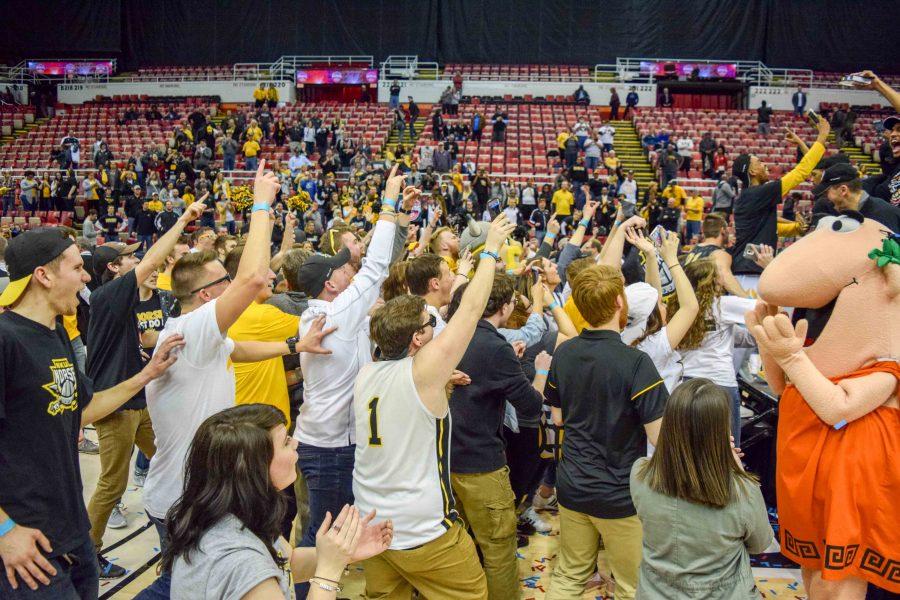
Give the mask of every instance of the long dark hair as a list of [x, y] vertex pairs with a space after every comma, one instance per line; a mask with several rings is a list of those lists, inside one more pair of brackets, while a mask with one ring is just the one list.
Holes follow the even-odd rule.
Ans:
[[273, 545], [280, 534], [281, 524], [286, 508], [284, 496], [272, 483], [268, 472], [275, 453], [270, 430], [286, 422], [282, 412], [271, 405], [251, 404], [233, 407], [207, 418], [196, 432], [186, 459], [183, 494], [167, 513], [166, 524], [170, 542], [162, 557], [161, 571], [171, 571], [175, 558], [182, 557], [190, 563], [190, 553], [198, 549], [202, 536], [222, 518], [232, 514], [248, 529], [262, 541], [280, 569], [287, 561], [279, 556]]
[[717, 508], [725, 508], [735, 497], [736, 482], [741, 481], [756, 484], [758, 480], [738, 466], [732, 454], [729, 437], [730, 429], [731, 402], [727, 392], [706, 378], [696, 378], [682, 383], [673, 392], [666, 405], [656, 449], [651, 459], [639, 469], [637, 476], [658, 493]]

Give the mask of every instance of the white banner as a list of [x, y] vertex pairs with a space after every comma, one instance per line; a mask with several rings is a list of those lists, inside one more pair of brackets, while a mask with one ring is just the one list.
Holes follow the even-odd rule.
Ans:
[[251, 102], [253, 98], [253, 91], [260, 83], [273, 84], [278, 89], [280, 102], [290, 102], [296, 100], [296, 90], [292, 82], [284, 80], [272, 81], [228, 80], [226, 81], [180, 81], [158, 82], [123, 82], [59, 84], [58, 89], [58, 102], [70, 104], [79, 104], [93, 100], [99, 95], [108, 97], [127, 95], [144, 95], [152, 97], [167, 96], [189, 97], [198, 96], [219, 96], [223, 103]]
[[[466, 96], [498, 96], [511, 95], [518, 98], [527, 95], [535, 97], [573, 95], [580, 84], [590, 96], [591, 105], [608, 105], [612, 88], [616, 89], [623, 107], [628, 93], [633, 86], [639, 97], [638, 106], [655, 106], [657, 89], [656, 84], [594, 83], [519, 81], [486, 81], [472, 80], [463, 82], [462, 94]], [[410, 95], [418, 102], [427, 103], [437, 103], [444, 90], [453, 83], [449, 80], [414, 80], [410, 81], [392, 80], [381, 80], [378, 85], [378, 102], [389, 102], [389, 89], [395, 82], [401, 87], [400, 99], [404, 104]]]
[[[804, 90], [808, 97], [806, 108], [818, 111], [821, 103], [847, 103], [853, 105], [871, 105], [875, 104], [888, 105], [887, 100], [877, 92], [869, 90], [858, 90], [847, 88], [809, 88]], [[748, 107], [752, 109], [758, 108], [764, 99], [770, 107], [776, 110], [793, 110], [792, 98], [797, 89], [792, 87], [775, 87], [751, 86], [748, 101]]]

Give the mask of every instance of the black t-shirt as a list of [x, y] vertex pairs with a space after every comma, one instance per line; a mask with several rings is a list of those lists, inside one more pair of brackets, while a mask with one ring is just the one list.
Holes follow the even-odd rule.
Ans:
[[867, 178], [863, 180], [863, 186], [866, 191], [873, 196], [881, 198], [885, 200], [894, 206], [900, 206], [900, 159], [891, 163], [882, 163], [884, 174]]
[[87, 541], [90, 524], [82, 496], [82, 486], [77, 445], [82, 411], [93, 395], [93, 386], [90, 380], [77, 369], [74, 353], [64, 328], [59, 322], [54, 331], [13, 312], [0, 313], [0, 506], [16, 523], [40, 530], [49, 539], [54, 557], [71, 551]]
[[[99, 286], [91, 295], [90, 306], [89, 344], [87, 358], [87, 372], [98, 390], [108, 389], [136, 375], [143, 367], [139, 332], [135, 312], [139, 301], [135, 270]], [[146, 408], [145, 391], [141, 390], [120, 408], [134, 410]]]
[[584, 329], [580, 335], [561, 344], [554, 353], [545, 393], [549, 405], [561, 408], [565, 426], [561, 460], [559, 464], [557, 489], [560, 504], [569, 509], [600, 518], [625, 518], [636, 514], [630, 495], [629, 478], [632, 465], [639, 458], [647, 455], [645, 425], [661, 418], [668, 398], [668, 392], [650, 357], [643, 352], [623, 343], [619, 333], [613, 331]]
[[113, 241], [118, 241], [118, 228], [124, 219], [116, 215], [106, 215], [102, 217], [102, 225], [106, 233], [106, 237], [111, 239]]
[[[135, 308], [138, 328], [140, 333], [142, 334], [148, 331], [162, 331], [167, 316], [163, 308], [160, 295], [157, 290], [153, 290], [151, 297], [147, 300], [143, 301], [139, 300]], [[152, 349], [146, 350], [147, 354], [152, 354]]]
[[142, 210], [136, 215], [135, 226], [136, 232], [140, 235], [152, 235], [156, 233], [155, 220], [157, 213], [149, 210]]
[[779, 179], [758, 186], [745, 188], [736, 201], [734, 207], [734, 217], [736, 241], [731, 250], [733, 261], [732, 270], [734, 274], [760, 274], [763, 270], [756, 263], [742, 256], [747, 244], [765, 244], [773, 248], [777, 248], [777, 207], [781, 200], [781, 180]]
[[659, 224], [669, 231], [677, 232], [678, 228], [678, 222], [681, 215], [681, 211], [679, 208], [666, 206], [662, 210], [659, 217]]

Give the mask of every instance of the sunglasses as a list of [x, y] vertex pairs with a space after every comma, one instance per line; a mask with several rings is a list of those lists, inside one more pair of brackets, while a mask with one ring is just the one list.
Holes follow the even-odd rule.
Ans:
[[425, 328], [430, 326], [432, 328], [436, 327], [437, 323], [437, 319], [435, 315], [429, 313], [429, 318], [427, 322], [423, 324], [417, 331], [420, 331]]
[[222, 277], [206, 284], [195, 289], [189, 292], [190, 296], [200, 291], [218, 284], [226, 281], [231, 283], [231, 276], [227, 274]]

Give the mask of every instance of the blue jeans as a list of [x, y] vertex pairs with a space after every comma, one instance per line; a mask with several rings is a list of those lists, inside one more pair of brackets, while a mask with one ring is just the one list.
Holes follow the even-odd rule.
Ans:
[[589, 156], [585, 156], [585, 165], [587, 172], [592, 173], [598, 166], [600, 161], [600, 157]]
[[50, 600], [97, 600], [99, 592], [99, 570], [97, 562], [95, 546], [85, 531], [84, 542], [77, 548], [65, 555], [47, 559], [57, 571], [56, 575], [51, 577], [49, 585], [38, 584], [38, 589], [32, 591], [17, 574], [18, 590], [12, 589], [6, 576], [2, 560], [0, 562], [0, 598], [7, 599]]
[[255, 157], [245, 157], [245, 169], [248, 170], [255, 171], [258, 167], [258, 157], [254, 156]]
[[37, 209], [37, 201], [33, 202], [30, 202], [25, 194], [21, 194], [20, 199], [22, 206], [23, 210], [32, 212], [33, 214]]
[[[171, 582], [171, 575], [167, 572], [163, 572], [152, 584], [140, 592], [135, 596], [135, 600], [169, 600], [170, 596]], [[163, 521], [148, 514], [149, 520], [154, 524], [160, 539], [160, 551], [164, 554], [168, 545], [168, 538], [167, 529]]]
[[150, 460], [142, 451], [138, 450], [138, 453], [135, 464], [135, 469], [136, 473], [139, 470], [145, 473], [148, 471], [150, 464]]
[[389, 97], [389, 108], [394, 109], [398, 108], [399, 106], [399, 95], [395, 96], [396, 95], [392, 95], [390, 96]]
[[694, 235], [700, 236], [701, 232], [701, 225], [702, 221], [686, 220], [686, 241], [689, 245]]
[[235, 169], [235, 155], [224, 154], [223, 157], [223, 170], [228, 171]]
[[139, 235], [138, 238], [142, 248], [142, 252], [146, 252], [152, 246], [153, 242], [153, 234], [149, 235]]
[[[355, 452], [355, 445], [336, 448], [321, 448], [301, 443], [298, 447], [298, 465], [308, 485], [309, 522], [302, 539], [297, 545], [303, 547], [314, 547], [316, 533], [324, 520], [327, 511], [335, 518], [345, 504], [353, 505], [352, 476]], [[306, 598], [309, 588], [307, 582], [295, 586], [298, 599]]]

